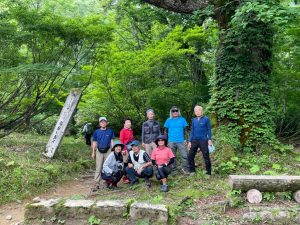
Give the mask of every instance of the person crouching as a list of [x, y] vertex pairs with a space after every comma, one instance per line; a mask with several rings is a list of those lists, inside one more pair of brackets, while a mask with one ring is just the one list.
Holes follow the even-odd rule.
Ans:
[[145, 151], [140, 149], [138, 140], [134, 140], [131, 144], [132, 149], [129, 153], [128, 163], [128, 167], [126, 167], [127, 176], [128, 176], [131, 182], [131, 185], [137, 184], [139, 182], [138, 178], [144, 178], [145, 183], [149, 188], [151, 185], [149, 179], [153, 174], [152, 162], [149, 156]]
[[171, 172], [171, 167], [172, 165], [175, 161], [175, 157], [171, 149], [167, 147], [167, 137], [164, 135], [159, 135], [156, 140], [156, 145], [158, 146], [153, 152], [151, 156], [152, 164], [157, 168], [156, 173], [156, 177], [157, 179], [162, 181], [161, 191], [166, 192], [168, 191], [167, 178], [168, 176]]
[[116, 143], [113, 147], [111, 152], [108, 156], [103, 165], [103, 169], [101, 175], [102, 179], [105, 180], [106, 186], [107, 188], [112, 189], [117, 188], [117, 184], [121, 179], [123, 175], [123, 167], [122, 165], [123, 161], [123, 157], [121, 152], [124, 148], [124, 144]]

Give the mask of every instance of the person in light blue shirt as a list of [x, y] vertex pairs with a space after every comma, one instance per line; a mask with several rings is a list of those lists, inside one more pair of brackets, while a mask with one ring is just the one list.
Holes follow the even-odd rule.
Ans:
[[[187, 154], [187, 150], [186, 148], [187, 142], [185, 137], [187, 132], [187, 128], [188, 124], [186, 120], [181, 116], [179, 108], [175, 106], [173, 106], [170, 111], [170, 118], [167, 119], [164, 125], [165, 131], [165, 135], [169, 136], [168, 137], [168, 145], [171, 149], [173, 152], [175, 156], [178, 149], [179, 150], [181, 154], [182, 164], [182, 170], [184, 174], [188, 174], [189, 172], [189, 167]], [[177, 169], [177, 164], [175, 159], [173, 166], [174, 173]]]

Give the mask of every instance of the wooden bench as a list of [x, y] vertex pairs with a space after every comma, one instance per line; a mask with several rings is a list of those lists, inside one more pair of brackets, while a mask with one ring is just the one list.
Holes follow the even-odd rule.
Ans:
[[280, 192], [291, 191], [294, 193], [293, 196], [296, 202], [300, 203], [300, 176], [291, 176], [283, 175], [279, 176], [257, 175], [230, 175], [229, 180], [232, 189], [239, 190], [243, 192], [247, 192], [247, 200], [252, 203], [258, 203], [262, 200], [262, 196], [261, 192]]

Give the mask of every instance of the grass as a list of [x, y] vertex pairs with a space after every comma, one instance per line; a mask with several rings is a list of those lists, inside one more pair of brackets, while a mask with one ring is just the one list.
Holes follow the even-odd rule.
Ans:
[[[224, 205], [210, 205], [210, 203], [223, 202], [229, 201], [229, 207], [233, 207], [237, 209], [245, 203], [240, 193], [235, 196], [228, 195], [232, 192], [228, 183], [228, 174], [262, 174], [266, 173], [275, 174], [279, 174], [300, 175], [299, 167], [300, 159], [298, 151], [288, 153], [270, 152], [238, 154], [226, 159], [221, 158], [227, 155], [220, 150], [218, 159], [216, 153], [212, 154], [212, 163], [215, 174], [209, 179], [205, 178], [203, 158], [201, 154], [197, 154], [195, 160], [198, 164], [196, 176], [188, 177], [181, 174], [174, 176], [170, 175], [168, 181], [170, 190], [167, 194], [160, 191], [160, 182], [152, 177], [152, 186], [149, 190], [143, 183], [141, 178], [139, 185], [132, 187], [125, 185], [121, 185], [122, 188], [118, 191], [100, 191], [96, 199], [126, 200], [131, 202], [136, 201], [143, 201], [155, 204], [166, 204], [169, 208], [170, 224], [174, 224], [178, 223], [178, 218], [189, 218], [193, 220], [197, 220], [197, 218], [208, 218], [212, 221], [232, 221], [232, 217], [224, 214]], [[0, 204], [23, 199], [44, 191], [58, 183], [67, 180], [86, 169], [94, 169], [94, 163], [90, 158], [91, 151], [85, 144], [83, 139], [76, 139], [72, 137], [65, 137], [58, 152], [51, 161], [43, 158], [42, 154], [48, 141], [48, 137], [29, 134], [17, 134], [15, 133], [0, 140]], [[283, 193], [283, 197], [287, 202], [291, 198], [289, 193]], [[75, 195], [71, 199], [83, 199], [87, 196]], [[208, 208], [201, 209], [204, 206], [208, 206]]]
[[2, 204], [13, 201], [19, 201], [23, 199], [34, 195], [34, 194], [42, 192], [60, 182], [71, 178], [74, 174], [78, 173], [87, 168], [91, 168], [95, 165], [90, 159], [90, 153], [89, 149], [82, 140], [71, 137], [65, 137], [58, 152], [51, 161], [50, 161], [42, 156], [49, 137], [30, 134], [22, 134], [14, 133], [0, 140], [0, 204]]

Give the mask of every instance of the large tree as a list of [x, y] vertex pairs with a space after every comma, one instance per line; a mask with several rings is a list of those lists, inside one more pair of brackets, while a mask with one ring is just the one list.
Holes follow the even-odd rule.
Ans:
[[143, 0], [151, 4], [177, 13], [196, 14], [199, 12], [206, 12], [211, 9], [211, 14], [218, 24], [220, 30], [219, 41], [219, 45], [217, 50], [215, 70], [215, 76], [212, 82], [212, 97], [210, 103], [210, 110], [214, 116], [215, 121], [217, 125], [217, 136], [226, 143], [235, 148], [244, 150], [257, 149], [266, 144], [270, 146], [276, 146], [277, 142], [274, 133], [274, 125], [272, 116], [271, 79], [271, 67], [272, 51], [274, 31], [274, 23], [284, 23], [287, 17], [282, 16], [289, 12], [281, 8], [279, 1], [245, 0], [236, 1], [214, 0]]

